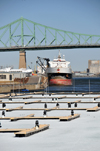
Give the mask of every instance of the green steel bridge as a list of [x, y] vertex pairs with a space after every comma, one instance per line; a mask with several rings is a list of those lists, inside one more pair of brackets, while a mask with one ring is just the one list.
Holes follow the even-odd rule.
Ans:
[[57, 49], [63, 49], [82, 48], [100, 48], [100, 35], [93, 35], [76, 33], [68, 31], [61, 30], [46, 26], [29, 20], [22, 17], [21, 18], [13, 22], [2, 27], [0, 27], [0, 50], [1, 52], [12, 51], [34, 50], [34, 51], [38, 50]]

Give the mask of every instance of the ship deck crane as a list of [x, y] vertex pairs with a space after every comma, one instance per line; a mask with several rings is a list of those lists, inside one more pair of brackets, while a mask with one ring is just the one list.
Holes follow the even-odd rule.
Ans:
[[49, 63], [50, 59], [49, 58], [45, 58], [37, 57], [38, 61], [35, 62], [40, 66], [41, 66], [41, 67], [45, 72], [46, 70], [46, 66], [45, 68], [44, 59], [46, 61], [47, 65], [47, 67], [49, 67]]

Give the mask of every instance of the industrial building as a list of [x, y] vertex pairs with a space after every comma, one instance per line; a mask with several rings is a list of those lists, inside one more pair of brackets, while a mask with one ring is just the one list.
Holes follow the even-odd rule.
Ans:
[[100, 74], [100, 60], [88, 60], [88, 65], [89, 73], [98, 74]]

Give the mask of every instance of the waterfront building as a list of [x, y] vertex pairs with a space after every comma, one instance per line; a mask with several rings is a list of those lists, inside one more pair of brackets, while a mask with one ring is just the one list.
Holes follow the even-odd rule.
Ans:
[[88, 60], [88, 65], [89, 73], [100, 74], [100, 60]]

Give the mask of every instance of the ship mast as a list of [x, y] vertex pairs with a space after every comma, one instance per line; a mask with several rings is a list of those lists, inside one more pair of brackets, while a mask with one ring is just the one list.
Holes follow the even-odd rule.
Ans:
[[59, 52], [58, 59], [61, 59], [60, 49]]

